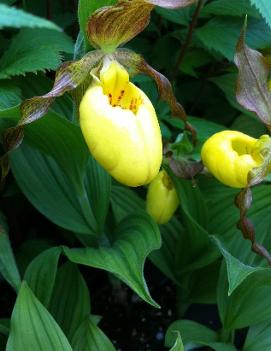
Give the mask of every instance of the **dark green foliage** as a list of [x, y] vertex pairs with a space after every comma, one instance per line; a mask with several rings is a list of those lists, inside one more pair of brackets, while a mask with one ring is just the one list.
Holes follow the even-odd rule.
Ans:
[[[204, 173], [191, 180], [177, 178], [165, 162], [165, 167], [171, 176], [180, 200], [180, 206], [169, 223], [158, 226], [145, 211], [145, 188], [130, 189], [116, 182], [91, 156], [83, 138], [77, 118], [77, 106], [67, 92], [53, 103], [44, 118], [25, 126], [23, 143], [9, 155], [11, 172], [1, 190], [0, 229], [0, 294], [8, 307], [0, 311], [0, 351], [139, 351], [139, 346], [132, 342], [132, 324], [131, 335], [122, 334], [123, 340], [115, 340], [114, 331], [121, 326], [116, 313], [123, 303], [128, 316], [132, 298], [128, 302], [127, 294], [140, 297], [139, 309], [148, 304], [154, 309], [164, 308], [163, 302], [169, 299], [165, 283], [174, 290], [176, 301], [169, 301], [170, 310], [174, 309], [163, 341], [143, 350], [163, 350], [164, 345], [174, 351], [194, 350], [198, 347], [209, 347], [202, 350], [229, 351], [271, 351], [271, 271], [264, 258], [251, 251], [250, 242], [244, 240], [236, 225], [240, 215], [233, 201], [238, 191], [224, 186]], [[151, 78], [143, 74], [132, 76], [133, 80], [151, 99], [156, 110], [165, 144], [180, 161], [200, 162], [200, 149], [206, 139], [215, 133], [228, 128], [244, 132], [255, 138], [268, 132], [267, 127], [257, 119], [254, 110], [267, 123], [269, 118], [270, 93], [267, 88], [267, 79], [270, 75], [271, 35], [271, 0], [200, 0], [189, 2], [190, 6], [177, 9], [154, 7], [149, 26], [125, 46], [143, 56], [153, 67], [168, 77], [178, 100], [184, 106], [189, 122], [197, 130], [197, 144], [193, 147], [191, 136], [184, 128], [184, 121], [173, 117], [167, 103], [160, 101], [156, 86]], [[0, 6], [0, 130], [2, 138], [8, 128], [16, 125], [20, 118], [20, 105], [25, 99], [46, 94], [53, 87], [54, 73], [62, 62], [81, 59], [86, 53], [93, 50], [88, 41], [87, 24], [89, 16], [101, 7], [115, 4], [116, 0], [64, 0], [22, 1], [2, 0]], [[271, 175], [253, 189], [253, 203], [247, 214], [254, 224], [258, 243], [271, 249]], [[188, 307], [197, 305], [216, 305], [216, 329], [210, 328], [208, 311], [201, 324], [197, 314], [191, 317]], [[87, 56], [84, 72], [77, 63], [70, 76], [76, 87], [89, 75], [89, 71], [103, 54], [99, 53], [97, 57]], [[234, 63], [237, 42], [246, 16], [248, 23], [245, 41], [252, 58], [235, 57], [239, 72]], [[115, 325], [108, 326], [107, 316], [94, 316], [101, 304], [114, 315]], [[131, 338], [130, 350], [122, 350], [122, 341]], [[144, 310], [147, 323], [156, 323]], [[246, 333], [239, 339], [237, 330], [244, 328]], [[254, 49], [262, 54], [257, 62]], [[250, 81], [241, 77], [251, 73]], [[255, 97], [253, 108], [249, 102]], [[37, 105], [31, 105], [35, 114]], [[97, 322], [104, 317], [100, 327]], [[236, 98], [237, 81], [239, 90]], [[157, 311], [157, 325], [160, 317]]]

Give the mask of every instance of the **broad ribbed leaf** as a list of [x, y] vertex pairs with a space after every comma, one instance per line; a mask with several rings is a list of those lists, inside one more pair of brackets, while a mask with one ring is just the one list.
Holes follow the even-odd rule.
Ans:
[[111, 202], [113, 211], [116, 221], [119, 222], [123, 219], [128, 215], [132, 214], [137, 211], [145, 209], [145, 204], [144, 200], [139, 197], [134, 191], [126, 187], [118, 186], [119, 185], [114, 185], [113, 187], [112, 185]]
[[172, 351], [184, 351], [184, 347], [180, 333], [177, 332], [177, 338], [175, 343], [171, 349], [169, 350]]
[[[240, 214], [232, 202], [238, 190], [225, 187], [216, 181], [205, 178], [200, 180], [200, 187], [203, 192], [208, 206], [210, 218], [209, 225], [209, 229], [210, 233], [214, 233], [220, 238], [223, 243], [223, 247], [227, 252], [222, 250], [228, 261], [228, 268], [232, 271], [227, 273], [226, 269], [220, 275], [218, 301], [221, 318], [226, 328], [241, 328], [250, 324], [260, 322], [271, 317], [271, 313], [269, 301], [263, 296], [269, 296], [271, 293], [270, 282], [271, 276], [270, 269], [266, 268], [266, 261], [251, 251], [251, 246], [249, 242], [244, 240], [240, 232], [236, 227], [236, 223]], [[271, 224], [271, 220], [270, 216], [271, 206], [270, 200], [271, 196], [271, 188], [267, 185], [261, 185], [253, 188], [253, 204], [249, 212], [249, 216], [255, 225], [257, 242], [270, 249], [271, 241], [270, 232]], [[234, 290], [230, 296], [228, 296], [229, 287], [228, 276], [231, 278], [231, 291]]]
[[199, 345], [210, 342], [214, 342], [218, 340], [218, 336], [216, 332], [199, 323], [193, 321], [187, 320], [178, 320], [173, 322], [168, 329], [166, 334], [166, 338], [165, 342], [166, 346], [170, 347], [174, 344], [176, 337], [176, 330], [181, 334], [184, 345], [188, 344], [189, 342], [193, 342], [194, 344]]
[[26, 144], [24, 144], [11, 155], [11, 165], [12, 171], [21, 190], [29, 200], [39, 211], [53, 222], [69, 230], [85, 234], [90, 234], [94, 235], [96, 231], [96, 224], [89, 204], [83, 192], [80, 194], [77, 190], [74, 183], [67, 179], [67, 174], [62, 171], [59, 165], [53, 158], [42, 153]]
[[264, 56], [259, 52], [248, 47], [245, 43], [246, 29], [246, 24], [242, 31], [236, 48], [236, 52], [234, 60], [239, 72], [238, 76], [236, 93], [237, 101], [245, 108], [250, 111], [255, 112], [259, 119], [268, 126], [271, 127], [271, 95], [268, 89], [269, 66]]
[[7, 231], [7, 226], [6, 221], [3, 214], [0, 212], [0, 272], [3, 276], [16, 291], [18, 290], [21, 282], [21, 280], [11, 247]]
[[[173, 218], [170, 222], [164, 225], [160, 226], [160, 230], [162, 237], [162, 248], [151, 253], [150, 258], [153, 263], [167, 276], [177, 283], [175, 261], [175, 255], [179, 255], [180, 253], [176, 246], [180, 238], [181, 225], [177, 219]], [[111, 199], [112, 208], [116, 221], [118, 222], [137, 211], [145, 209], [145, 202], [135, 192], [128, 188], [114, 185], [112, 188]]]
[[[1, 173], [2, 180], [7, 176], [9, 169], [9, 153], [16, 148], [22, 143], [24, 135], [24, 127], [29, 124], [40, 119], [45, 115], [56, 98], [61, 96], [66, 92], [77, 88], [82, 92], [84, 90], [81, 85], [87, 78], [90, 71], [102, 58], [104, 54], [98, 50], [87, 54], [79, 60], [65, 63], [57, 70], [54, 84], [52, 89], [46, 94], [34, 97], [25, 101], [20, 107], [21, 119], [15, 127], [8, 129], [4, 135], [3, 140], [4, 148], [6, 152], [0, 159], [0, 165], [2, 169], [2, 175]], [[74, 97], [81, 96], [78, 90], [76, 95], [74, 91]]]
[[196, 268], [201, 268], [210, 264], [217, 258], [217, 251], [209, 240], [207, 228], [208, 220], [209, 216], [206, 204], [199, 187], [194, 187], [192, 182], [178, 178], [170, 171], [171, 177], [174, 183], [180, 202], [182, 224], [184, 228], [184, 233], [180, 236], [179, 249], [182, 251], [182, 255], [176, 255], [176, 265], [183, 274], [186, 271], [195, 269]]
[[226, 262], [229, 286], [228, 295], [230, 296], [233, 292], [250, 274], [258, 272], [258, 271], [267, 270], [267, 268], [259, 267], [254, 267], [246, 265], [243, 263], [238, 259], [231, 255], [230, 252], [226, 250], [222, 243], [217, 237], [213, 236], [214, 241], [218, 247], [221, 253], [224, 257]]
[[84, 185], [91, 204], [93, 204], [92, 208], [98, 227], [98, 232], [102, 233], [109, 205], [111, 192], [111, 178], [105, 170], [90, 156], [87, 165], [86, 169], [86, 173], [84, 181]]
[[47, 117], [26, 128], [26, 142], [11, 154], [11, 167], [18, 184], [26, 196], [35, 207], [52, 221], [65, 228], [83, 234], [98, 234], [103, 225], [110, 197], [110, 177], [91, 157], [82, 136], [80, 129], [76, 126], [52, 113], [48, 113]]
[[[201, 304], [217, 304], [217, 286], [221, 261], [216, 259], [214, 262], [202, 268], [189, 272], [185, 275], [183, 275], [179, 278], [180, 284], [180, 297], [183, 293], [183, 299], [187, 305], [194, 304], [192, 303]], [[187, 291], [185, 287], [186, 284], [190, 287]], [[212, 279], [209, 278], [212, 277]]]
[[182, 242], [184, 235], [184, 230], [180, 222], [174, 217], [173, 217], [170, 222], [160, 226], [160, 230], [162, 238], [162, 245], [161, 249], [154, 251], [150, 256], [151, 261], [168, 277], [177, 284], [178, 281], [178, 274], [181, 267], [177, 264], [178, 260], [177, 257], [182, 255]]
[[250, 327], [247, 335], [243, 349], [243, 351], [269, 351], [271, 348], [271, 326], [270, 319], [269, 321], [254, 325]]
[[[39, 28], [44, 28], [61, 31], [61, 29], [56, 25], [54, 23], [42, 18], [32, 15], [14, 7], [10, 7], [4, 4], [0, 4], [0, 29], [6, 27], [11, 27], [18, 28], [22, 27]], [[35, 32], [32, 33], [35, 34]]]
[[64, 248], [65, 253], [72, 262], [102, 269], [114, 274], [128, 285], [144, 300], [154, 306], [158, 307], [157, 303], [152, 299], [146, 284], [143, 272], [144, 268], [144, 263], [148, 255], [154, 250], [160, 248], [161, 244], [161, 240], [158, 227], [154, 222], [147, 214], [143, 212], [126, 217], [119, 225], [114, 233], [115, 241], [111, 247], [88, 248], [82, 249], [74, 249]]
[[65, 33], [44, 29], [35, 29], [35, 32], [31, 29], [22, 29], [13, 39], [10, 45], [0, 60], [0, 79], [8, 78], [12, 76], [24, 74], [28, 72], [35, 72], [56, 69], [60, 64], [62, 60], [61, 52], [72, 53], [73, 51], [73, 44], [71, 39]]
[[267, 298], [265, 297], [271, 295], [271, 274], [270, 269], [261, 270], [250, 274], [233, 292], [229, 297], [227, 293], [229, 286], [225, 265], [223, 265], [220, 274], [220, 278], [218, 282], [218, 307], [221, 320], [225, 328], [231, 330], [243, 328], [253, 324], [259, 323], [270, 319], [271, 313], [271, 307]]
[[83, 322], [76, 332], [73, 338], [72, 342], [72, 346], [74, 351], [116, 351], [116, 349], [108, 338], [96, 324], [94, 324], [91, 318], [89, 318]]
[[207, 346], [211, 347], [214, 351], [237, 351], [234, 345], [229, 343], [225, 343], [219, 342], [219, 335], [214, 331], [210, 329], [205, 326], [193, 321], [185, 320], [180, 321], [176, 321], [172, 323], [167, 331], [166, 338], [166, 345], [169, 346], [173, 345], [174, 341], [174, 333], [175, 335], [177, 330], [182, 336], [184, 345]]
[[[239, 216], [238, 210], [236, 208], [233, 203], [235, 197], [238, 191], [224, 186], [216, 180], [201, 177], [199, 184], [202, 191], [209, 210], [209, 233], [218, 235], [218, 237], [222, 236], [223, 243], [227, 245], [227, 251], [229, 251], [231, 255], [237, 258], [246, 265], [256, 267], [261, 266], [266, 267], [266, 264], [263, 259], [251, 252], [250, 243], [244, 240], [240, 232], [236, 227]], [[270, 247], [271, 243], [271, 238], [269, 234], [271, 223], [271, 219], [269, 215], [271, 208], [270, 197], [271, 199], [271, 188], [267, 185], [261, 185], [253, 188], [253, 204], [249, 212], [249, 216], [254, 224], [256, 229], [257, 241], [266, 247]]]
[[18, 88], [14, 82], [12, 85], [12, 83], [6, 80], [2, 81], [0, 81], [0, 97], [1, 95], [0, 104], [0, 110], [4, 110], [18, 105], [21, 101], [21, 92], [20, 88]]
[[268, 0], [250, 0], [251, 4], [256, 5], [254, 6], [258, 9], [262, 16], [266, 21], [270, 28], [271, 26], [271, 14], [270, 1]]
[[67, 337], [71, 341], [76, 330], [81, 324], [90, 314], [90, 298], [88, 288], [81, 274], [76, 265], [70, 262], [68, 262], [58, 269], [55, 285], [50, 304], [49, 310]]
[[32, 350], [39, 351], [73, 351], [67, 339], [53, 318], [50, 314], [34, 295], [25, 282], [21, 286], [19, 294], [12, 314], [11, 323], [11, 329], [7, 345], [6, 351], [28, 351]]
[[31, 289], [35, 295], [44, 306], [48, 308], [52, 293], [55, 282], [57, 267], [59, 259], [61, 252], [61, 248], [55, 247], [47, 250], [38, 255], [34, 259], [30, 264], [27, 269], [24, 276], [24, 280], [27, 281], [28, 285]]

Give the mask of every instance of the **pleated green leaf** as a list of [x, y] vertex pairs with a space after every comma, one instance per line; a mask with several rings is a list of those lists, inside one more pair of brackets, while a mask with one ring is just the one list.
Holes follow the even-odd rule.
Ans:
[[76, 265], [70, 262], [66, 262], [62, 267], [60, 267], [57, 273], [56, 281], [50, 304], [49, 310], [52, 314], [69, 340], [71, 340], [76, 330], [81, 324], [90, 314], [90, 298], [88, 288], [79, 270]]
[[175, 343], [171, 349], [169, 350], [172, 351], [184, 351], [184, 347], [180, 333], [177, 332], [177, 338]]
[[83, 322], [76, 332], [72, 341], [72, 346], [74, 351], [116, 351], [116, 349], [108, 338], [97, 325], [92, 322], [91, 318], [89, 318]]
[[118, 226], [114, 234], [115, 240], [111, 247], [88, 248], [80, 249], [74, 249], [64, 248], [65, 253], [72, 262], [78, 263], [105, 270], [115, 275], [129, 286], [144, 300], [157, 308], [158, 305], [151, 297], [143, 275], [144, 263], [148, 255], [154, 250], [160, 248], [161, 244], [161, 239], [158, 226], [154, 222], [145, 212], [139, 213], [126, 217]]
[[25, 273], [24, 278], [35, 295], [44, 306], [48, 307], [53, 289], [55, 281], [58, 263], [61, 252], [61, 248], [55, 247], [47, 250], [38, 255], [30, 264], [27, 269]]
[[213, 239], [220, 251], [223, 256], [224, 256], [227, 267], [227, 271], [229, 286], [228, 295], [231, 295], [236, 288], [247, 278], [252, 274], [262, 270], [270, 271], [268, 270], [270, 269], [259, 266], [260, 267], [254, 267], [247, 265], [246, 265], [236, 258], [230, 254], [230, 252], [226, 250], [222, 243], [218, 238], [214, 236]]
[[69, 230], [79, 233], [97, 235], [101, 232], [107, 211], [110, 195], [111, 177], [91, 157], [82, 136], [80, 128], [54, 113], [50, 112], [46, 117], [26, 127], [24, 143], [11, 154], [11, 168], [18, 184], [25, 195], [36, 208], [53, 222]]
[[114, 185], [113, 187], [112, 185], [111, 202], [113, 211], [116, 221], [118, 222], [120, 221], [128, 215], [129, 215], [137, 211], [145, 209], [145, 203], [135, 192], [128, 188], [116, 185]]
[[109, 201], [111, 192], [111, 178], [103, 168], [90, 156], [86, 169], [86, 175], [84, 181], [86, 192], [89, 198], [91, 203], [96, 204], [92, 207], [93, 209], [94, 215], [97, 222], [98, 232], [102, 233], [109, 205]]
[[249, 329], [245, 342], [243, 349], [245, 351], [269, 351], [271, 348], [271, 324], [269, 319], [267, 322], [265, 322], [251, 326]]
[[233, 292], [229, 297], [228, 292], [229, 286], [225, 264], [223, 265], [220, 274], [218, 285], [218, 293], [217, 295], [218, 307], [221, 320], [225, 328], [229, 330], [240, 329], [248, 326], [254, 324], [269, 320], [271, 313], [271, 307], [269, 301], [266, 297], [270, 295], [271, 291], [271, 274], [270, 269], [266, 269], [254, 272], [247, 277]]
[[165, 224], [160, 226], [160, 230], [162, 238], [162, 244], [161, 249], [155, 251], [151, 253], [150, 258], [153, 263], [168, 277], [177, 284], [178, 281], [178, 271], [181, 267], [176, 264], [177, 262], [176, 258], [182, 254], [182, 241], [184, 237], [184, 231], [182, 226], [180, 222], [174, 217], [169, 222]]
[[181, 248], [183, 254], [176, 255], [176, 264], [182, 272], [193, 270], [196, 268], [201, 268], [210, 264], [218, 257], [217, 251], [213, 244], [210, 241], [208, 234], [209, 234], [208, 225], [209, 215], [205, 199], [199, 187], [193, 185], [192, 181], [178, 178], [170, 171], [169, 171], [177, 192], [180, 202], [181, 222], [184, 228], [184, 234], [180, 238], [179, 248]]
[[11, 323], [11, 329], [7, 345], [6, 351], [28, 351], [32, 350], [39, 351], [73, 351], [66, 337], [51, 315], [50, 314], [34, 295], [25, 281], [21, 286], [19, 294], [12, 314]]
[[[269, 301], [264, 297], [270, 295], [271, 291], [271, 274], [266, 261], [261, 257], [251, 251], [251, 245], [249, 241], [243, 239], [242, 235], [236, 226], [239, 217], [239, 213], [234, 205], [234, 198], [239, 190], [227, 188], [214, 180], [206, 179], [200, 181], [200, 186], [204, 194], [209, 210], [210, 217], [209, 226], [209, 231], [216, 234], [216, 240], [218, 247], [226, 262], [225, 267], [221, 270], [218, 285], [218, 304], [221, 320], [225, 327], [229, 329], [242, 328], [249, 325], [262, 322], [270, 318], [271, 312]], [[271, 224], [271, 220], [270, 216], [271, 206], [270, 200], [271, 196], [271, 190], [269, 185], [264, 184], [253, 188], [253, 203], [249, 213], [249, 217], [252, 221], [255, 227], [256, 233], [256, 241], [270, 249], [271, 241], [270, 232]]]
[[10, 243], [7, 231], [7, 225], [3, 214], [0, 212], [0, 272], [3, 276], [16, 291], [18, 290], [21, 282], [21, 279], [18, 270]]
[[[186, 346], [193, 344], [195, 346], [207, 346], [211, 347], [214, 351], [237, 351], [234, 345], [230, 343], [224, 343], [219, 341], [220, 337], [218, 333], [203, 325], [199, 323], [193, 321], [187, 320], [177, 320], [171, 324], [166, 334], [166, 345], [170, 346], [174, 345], [176, 337], [176, 332], [179, 332], [182, 336], [183, 344]], [[178, 348], [176, 350], [180, 351]]]

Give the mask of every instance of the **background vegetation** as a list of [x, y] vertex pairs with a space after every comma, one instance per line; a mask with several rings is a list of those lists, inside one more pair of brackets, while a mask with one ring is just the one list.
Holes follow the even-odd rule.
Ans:
[[[193, 181], [172, 177], [182, 204], [173, 219], [167, 225], [157, 226], [144, 211], [146, 188], [130, 189], [117, 183], [91, 158], [79, 128], [71, 96], [67, 94], [56, 100], [44, 118], [26, 127], [23, 144], [10, 155], [11, 171], [1, 192], [0, 273], [0, 350], [15, 351], [67, 351], [166, 350], [183, 350], [179, 332], [186, 350], [196, 349], [224, 351], [266, 351], [271, 349], [271, 272], [265, 260], [253, 253], [236, 226], [239, 214], [233, 203], [236, 190], [225, 187], [208, 175], [200, 175]], [[257, 137], [267, 132], [264, 125], [237, 103], [235, 96], [237, 69], [233, 63], [235, 48], [246, 14], [248, 15], [247, 44], [263, 53], [269, 59], [271, 44], [271, 7], [266, 0], [201, 0], [193, 5], [178, 10], [154, 9], [149, 27], [126, 46], [141, 54], [156, 69], [162, 72], [172, 81], [177, 98], [181, 102], [198, 134], [198, 145], [193, 148], [180, 120], [172, 117], [168, 105], [159, 100], [155, 82], [143, 75], [134, 76], [134, 80], [152, 100], [157, 112], [164, 140], [172, 144], [179, 157], [186, 155], [192, 160], [200, 160], [200, 146], [212, 133], [229, 128]], [[87, 44], [85, 30], [88, 15], [101, 6], [115, 3], [107, 0], [48, 0], [1, 0], [0, 6], [0, 133], [19, 122], [21, 101], [34, 96], [44, 94], [52, 88], [54, 73], [61, 62], [79, 58], [90, 49]], [[253, 189], [254, 202], [249, 214], [255, 226], [258, 241], [269, 249], [271, 245], [271, 190], [268, 177], [265, 182]], [[147, 256], [144, 276], [142, 271]]]

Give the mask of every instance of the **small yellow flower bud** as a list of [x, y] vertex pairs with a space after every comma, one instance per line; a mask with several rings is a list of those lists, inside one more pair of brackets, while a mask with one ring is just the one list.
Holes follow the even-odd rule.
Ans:
[[162, 160], [162, 142], [161, 133], [155, 111], [150, 101], [143, 91], [130, 82], [128, 72], [117, 61], [112, 61], [100, 71], [100, 82], [98, 79], [94, 81], [86, 92], [80, 104], [80, 125], [85, 139], [90, 151], [95, 159], [117, 180], [122, 183], [129, 186], [139, 186], [148, 183], [158, 174]]
[[209, 171], [211, 173], [222, 183], [231, 187], [238, 188], [243, 188], [247, 186], [248, 182], [248, 174], [253, 168], [260, 167], [263, 162], [263, 158], [261, 151], [264, 144], [270, 139], [268, 135], [263, 135], [258, 140], [240, 132], [227, 130], [215, 134], [208, 139], [204, 144], [201, 151], [201, 155], [203, 163]]
[[166, 172], [163, 169], [150, 184], [148, 188], [146, 204], [146, 210], [153, 218], [158, 224], [164, 224], [168, 222], [171, 218], [176, 210], [179, 204], [178, 197], [174, 186], [170, 178]]

